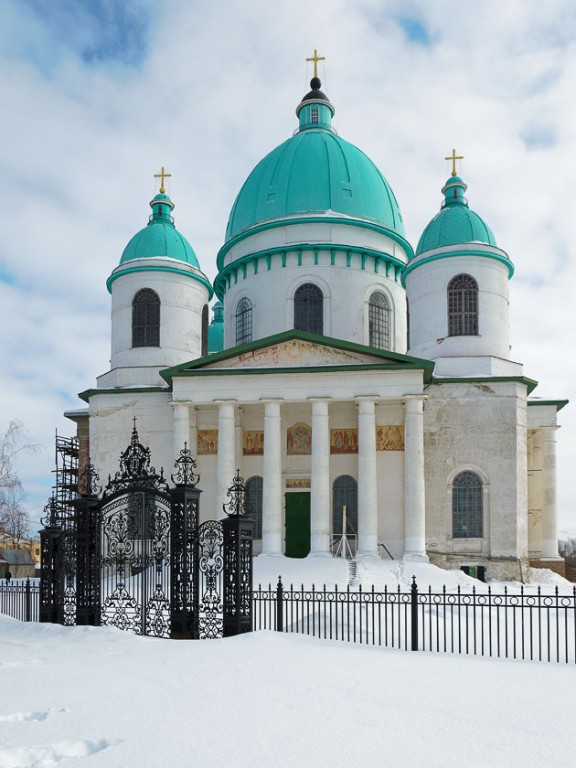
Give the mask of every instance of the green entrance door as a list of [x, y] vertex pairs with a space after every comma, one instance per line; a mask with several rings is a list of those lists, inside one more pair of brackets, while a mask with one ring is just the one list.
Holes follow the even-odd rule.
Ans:
[[285, 524], [286, 528], [285, 541], [285, 555], [289, 557], [300, 558], [306, 557], [310, 551], [310, 492], [292, 492], [285, 494]]

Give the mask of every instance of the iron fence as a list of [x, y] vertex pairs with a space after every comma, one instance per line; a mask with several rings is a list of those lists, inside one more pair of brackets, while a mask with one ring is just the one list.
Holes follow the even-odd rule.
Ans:
[[[567, 593], [557, 587], [546, 593], [540, 588], [507, 588], [495, 592], [490, 586], [465, 591], [458, 587], [456, 591], [419, 589], [415, 580], [408, 592], [400, 587], [378, 591], [372, 589], [325, 589], [284, 587], [280, 578], [277, 587], [259, 588], [252, 593], [252, 629], [304, 634], [320, 638], [407, 650], [477, 655], [491, 657], [569, 663], [576, 663], [576, 585]], [[0, 612], [22, 621], [39, 621], [39, 584], [28, 579], [0, 585]]]
[[382, 591], [359, 589], [333, 590], [284, 587], [280, 578], [277, 587], [259, 588], [253, 592], [253, 630], [268, 629], [290, 633], [301, 633], [321, 638], [401, 649], [487, 656], [491, 657], [576, 663], [576, 586], [567, 595], [555, 587], [550, 594], [522, 587], [517, 590], [505, 586], [501, 592], [494, 592], [491, 587], [451, 592], [444, 587], [439, 591], [419, 590], [414, 578], [409, 592], [399, 587]]
[[29, 578], [25, 580], [16, 580], [8, 584], [0, 584], [0, 613], [7, 615], [15, 619], [26, 622], [35, 621], [39, 621], [39, 596], [40, 590], [38, 581], [31, 582]]

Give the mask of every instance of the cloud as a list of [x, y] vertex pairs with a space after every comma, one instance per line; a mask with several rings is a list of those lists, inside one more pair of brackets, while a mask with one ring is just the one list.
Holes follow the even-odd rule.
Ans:
[[90, 0], [80, 3], [75, 0], [53, 0], [48, 4], [40, 0], [23, 0], [22, 5], [27, 17], [31, 14], [33, 18], [26, 21], [27, 29], [32, 32], [36, 43], [29, 58], [44, 69], [52, 69], [60, 59], [68, 54], [77, 55], [85, 64], [97, 66], [112, 63], [138, 67], [145, 59], [148, 51], [154, 3], [134, 0]]
[[[576, 399], [576, 365], [568, 354], [576, 321], [576, 306], [570, 292], [576, 278], [572, 225], [574, 201], [572, 164], [576, 131], [576, 10], [570, 0], [463, 3], [452, 0], [363, 0], [357, 3], [335, 0], [277, 2], [229, 0], [213, 4], [175, 0], [160, 2], [52, 2], [6, 0], [0, 6], [0, 100], [4, 107], [0, 131], [0, 176], [4, 190], [0, 215], [0, 300], [5, 321], [0, 329], [1, 370], [0, 431], [15, 417], [26, 423], [33, 441], [45, 444], [44, 454], [20, 468], [34, 508], [48, 496], [53, 460], [54, 429], [71, 434], [74, 426], [61, 415], [64, 410], [83, 406], [75, 394], [91, 386], [108, 365], [110, 308], [105, 282], [132, 235], [146, 224], [157, 185], [153, 175], [164, 165], [172, 174], [167, 190], [175, 203], [175, 224], [190, 241], [206, 274], [213, 280], [230, 208], [245, 178], [263, 156], [290, 135], [297, 125], [294, 111], [313, 73], [305, 60], [315, 48], [327, 59], [319, 65], [323, 88], [336, 106], [334, 125], [343, 137], [359, 146], [374, 160], [395, 190], [413, 246], [443, 200], [440, 191], [451, 169], [443, 157], [456, 147], [471, 207], [485, 219], [517, 268], [511, 284], [512, 353], [540, 383], [535, 395]], [[571, 479], [571, 457], [576, 451], [576, 418], [571, 407], [561, 411], [559, 436], [560, 514], [575, 531], [576, 490]]]

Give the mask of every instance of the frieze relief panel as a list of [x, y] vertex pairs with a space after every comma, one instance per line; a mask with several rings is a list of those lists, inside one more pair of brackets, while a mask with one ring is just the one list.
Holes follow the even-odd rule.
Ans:
[[291, 479], [286, 479], [286, 489], [307, 489], [311, 488], [311, 479], [306, 479], [295, 478]]
[[329, 347], [314, 343], [295, 339], [288, 342], [251, 351], [228, 360], [218, 362], [210, 366], [214, 368], [257, 368], [326, 366], [335, 365], [352, 365], [360, 363], [383, 363], [382, 359]]
[[330, 429], [330, 450], [331, 454], [354, 454], [358, 452], [358, 430], [353, 428], [343, 429]]
[[208, 455], [217, 454], [218, 450], [218, 429], [210, 429], [206, 430], [199, 429], [197, 432], [197, 455]]
[[287, 455], [311, 455], [311, 445], [312, 431], [309, 424], [298, 422], [287, 429]]
[[396, 425], [376, 426], [376, 447], [377, 451], [404, 451], [404, 426], [402, 425]]
[[243, 431], [243, 455], [248, 456], [256, 456], [263, 455], [264, 451], [264, 431]]

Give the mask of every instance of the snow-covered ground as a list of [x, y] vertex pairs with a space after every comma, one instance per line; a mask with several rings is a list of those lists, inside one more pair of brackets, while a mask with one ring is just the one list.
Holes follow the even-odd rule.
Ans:
[[[140, 637], [113, 629], [26, 624], [0, 617], [0, 768], [44, 768], [76, 766], [116, 768], [180, 768], [198, 766], [261, 768], [387, 766], [406, 768], [516, 768], [574, 766], [573, 739], [576, 666], [389, 650], [264, 631], [220, 641], [171, 641]], [[286, 583], [343, 583], [347, 564], [336, 561], [288, 561], [283, 558], [256, 558], [256, 581], [274, 581], [281, 572]], [[364, 576], [376, 578], [411, 580], [412, 566], [366, 564]], [[418, 583], [454, 586], [467, 576], [419, 566]], [[558, 581], [544, 574], [544, 580]]]

